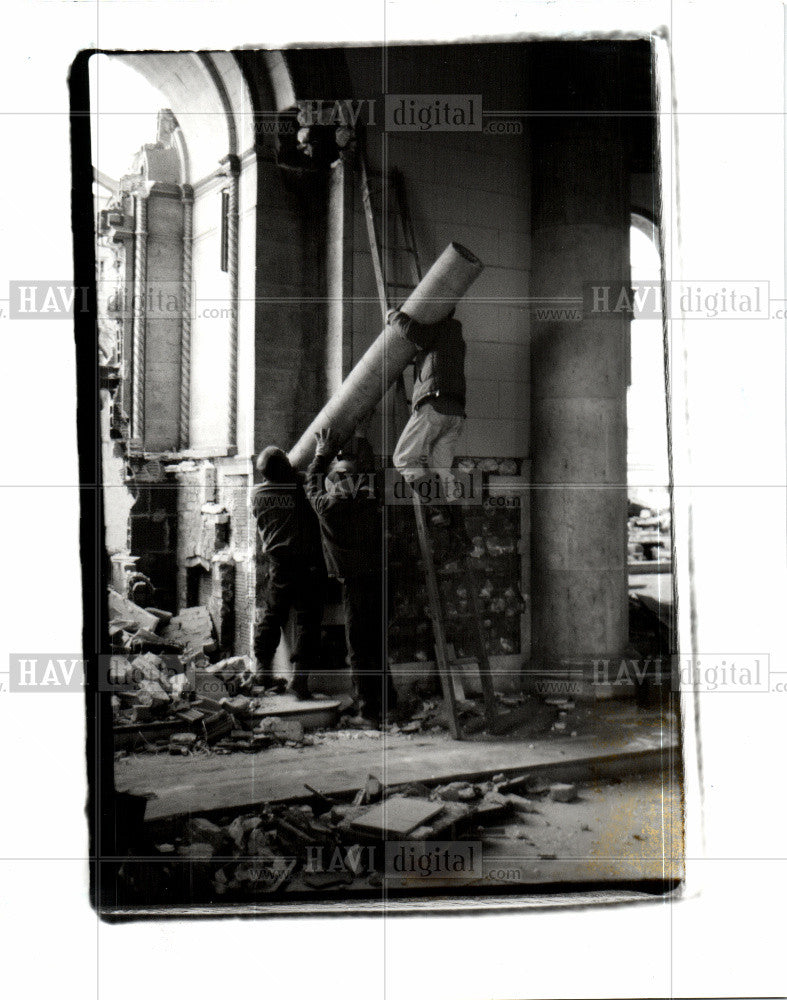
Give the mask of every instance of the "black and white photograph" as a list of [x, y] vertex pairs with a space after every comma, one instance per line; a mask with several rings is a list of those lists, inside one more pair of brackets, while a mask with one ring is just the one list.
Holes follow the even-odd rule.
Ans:
[[636, 3], [492, 2], [484, 9], [388, 0], [272, 10], [238, 1], [19, 3], [19, 43], [6, 45], [7, 199], [0, 323], [3, 329], [8, 587], [0, 702], [8, 788], [3, 857], [10, 993], [62, 991], [120, 998], [178, 993], [496, 1000], [532, 997], [778, 996], [784, 814], [778, 768], [784, 752], [787, 430], [785, 135], [787, 25], [782, 4]]
[[96, 257], [107, 632], [101, 651], [99, 713], [110, 704], [112, 743], [97, 745], [102, 770], [113, 764], [113, 798], [100, 804], [116, 835], [100, 829], [97, 905], [151, 911], [167, 907], [418, 901], [555, 892], [674, 892], [682, 879], [681, 755], [667, 422], [669, 350], [661, 315], [660, 194], [654, 45], [633, 40], [311, 48], [284, 51], [96, 53], [73, 68], [89, 71]]

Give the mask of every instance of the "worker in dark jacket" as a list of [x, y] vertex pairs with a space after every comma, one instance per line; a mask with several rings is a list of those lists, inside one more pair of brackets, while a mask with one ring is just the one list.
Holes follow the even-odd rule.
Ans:
[[[469, 541], [461, 512], [452, 467], [465, 418], [466, 386], [464, 367], [466, 348], [461, 325], [452, 315], [438, 323], [427, 325], [419, 323], [400, 310], [391, 310], [386, 318], [389, 325], [419, 348], [414, 360], [414, 380], [411, 415], [400, 437], [393, 455], [393, 464], [406, 481], [423, 497], [428, 495], [430, 502], [445, 503], [453, 544], [458, 548], [467, 548]], [[423, 483], [426, 489], [417, 489], [418, 483]]]
[[382, 513], [374, 487], [374, 480], [370, 469], [360, 470], [355, 457], [341, 457], [331, 466], [338, 444], [330, 429], [318, 432], [315, 456], [307, 472], [306, 493], [319, 519], [326, 564], [329, 574], [341, 580], [348, 656], [357, 692], [361, 725], [379, 726], [384, 717], [396, 708], [396, 694], [388, 668], [386, 650], [386, 617], [383, 581], [383, 536]]
[[292, 609], [295, 613], [295, 635], [291, 659], [296, 668], [290, 690], [300, 698], [309, 698], [308, 673], [317, 666], [320, 643], [320, 630], [323, 606], [324, 572], [318, 522], [306, 498], [300, 478], [281, 449], [269, 446], [261, 452], [256, 461], [264, 481], [254, 491], [252, 504], [257, 526], [260, 552], [268, 561], [268, 578], [261, 618], [255, 627], [254, 646], [257, 669], [254, 682], [267, 686], [273, 682], [272, 661]]

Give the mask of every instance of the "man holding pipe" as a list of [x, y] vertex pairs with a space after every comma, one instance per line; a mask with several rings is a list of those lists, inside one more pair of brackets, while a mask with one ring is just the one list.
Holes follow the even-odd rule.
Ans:
[[393, 464], [399, 473], [424, 500], [445, 502], [452, 548], [458, 553], [471, 547], [458, 498], [452, 467], [465, 417], [466, 385], [464, 367], [466, 349], [461, 323], [454, 318], [453, 309], [447, 318], [429, 325], [419, 323], [400, 310], [391, 310], [387, 317], [387, 324], [420, 348], [414, 359], [414, 380], [411, 416], [400, 437], [393, 455]]
[[329, 574], [341, 580], [348, 656], [359, 702], [358, 723], [366, 728], [378, 728], [396, 707], [396, 693], [388, 668], [386, 649], [386, 614], [383, 581], [383, 536], [382, 513], [374, 485], [372, 469], [359, 467], [358, 457], [342, 455], [331, 465], [339, 443], [329, 427], [316, 433], [316, 452], [307, 472], [306, 494], [319, 520], [326, 564]]
[[271, 445], [261, 452], [256, 463], [264, 481], [254, 490], [252, 501], [253, 512], [257, 525], [260, 551], [268, 562], [268, 577], [261, 619], [255, 626], [254, 647], [257, 671], [250, 682], [269, 687], [274, 683], [272, 668], [273, 658], [292, 609], [295, 613], [295, 638], [291, 658], [294, 665], [294, 675], [290, 689], [299, 699], [310, 698], [308, 684], [309, 672], [318, 665], [325, 572], [321, 552], [319, 526], [304, 493], [301, 477], [292, 467], [285, 453]]

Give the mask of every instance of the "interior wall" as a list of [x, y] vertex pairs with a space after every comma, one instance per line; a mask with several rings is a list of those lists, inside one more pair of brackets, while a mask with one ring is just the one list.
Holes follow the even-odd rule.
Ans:
[[[245, 354], [246, 368], [240, 374], [241, 379], [253, 373], [253, 431], [248, 435], [254, 454], [270, 443], [289, 449], [317, 413], [326, 396], [325, 353], [326, 318], [322, 299], [325, 287], [325, 180], [278, 166], [276, 153], [277, 129], [292, 127], [276, 119], [276, 113], [291, 105], [295, 97], [288, 71], [289, 61], [281, 58], [281, 53], [251, 52], [238, 53], [253, 104], [256, 159], [256, 216], [253, 242], [254, 282], [248, 299], [254, 303], [254, 349]], [[243, 249], [253, 247], [244, 237]]]
[[[472, 67], [467, 64], [467, 50], [459, 46], [434, 46], [404, 49], [351, 49], [346, 52], [355, 99], [375, 100], [377, 126], [367, 129], [367, 151], [371, 172], [397, 168], [402, 173], [422, 266], [425, 270], [452, 239], [465, 244], [484, 262], [485, 270], [456, 310], [467, 342], [468, 417], [458, 453], [475, 457], [525, 458], [529, 452], [529, 311], [527, 303], [530, 273], [530, 144], [524, 119], [521, 134], [492, 134], [484, 131], [424, 132], [384, 132], [381, 126], [384, 102], [379, 85], [385, 68], [391, 93], [481, 94], [484, 109], [497, 110], [524, 108], [524, 46], [492, 46], [475, 51]], [[356, 196], [353, 263], [352, 360], [357, 360], [379, 332], [381, 324], [362, 203]], [[378, 447], [382, 438], [380, 415], [370, 429]], [[393, 263], [400, 277], [408, 272], [401, 258]]]

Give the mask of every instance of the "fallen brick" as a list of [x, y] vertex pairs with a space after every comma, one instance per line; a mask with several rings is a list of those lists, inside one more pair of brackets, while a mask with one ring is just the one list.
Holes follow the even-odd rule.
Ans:
[[133, 672], [132, 677], [140, 683], [145, 680], [158, 683], [167, 693], [171, 690], [168, 676], [164, 669], [162, 658], [150, 651], [135, 657], [131, 662]]
[[196, 707], [192, 707], [185, 709], [181, 709], [175, 712], [176, 716], [183, 721], [190, 724], [195, 724], [200, 722], [208, 713]]
[[183, 610], [168, 622], [162, 633], [162, 637], [165, 641], [182, 649], [189, 655], [193, 655], [206, 651], [212, 651], [216, 646], [214, 637], [212, 620], [206, 607], [197, 606]]
[[121, 656], [111, 656], [108, 674], [108, 678], [111, 685], [119, 687], [128, 683], [133, 678], [133, 670], [131, 662], [128, 658]]
[[474, 821], [482, 825], [502, 819], [510, 814], [512, 808], [507, 796], [494, 792], [490, 792], [485, 794], [474, 813]]
[[575, 784], [555, 783], [550, 786], [549, 791], [550, 798], [556, 802], [570, 802], [577, 798], [577, 788]]
[[209, 665], [205, 669], [210, 673], [221, 676], [225, 681], [231, 678], [242, 675], [251, 670], [251, 662], [249, 658], [245, 656], [233, 656]]

